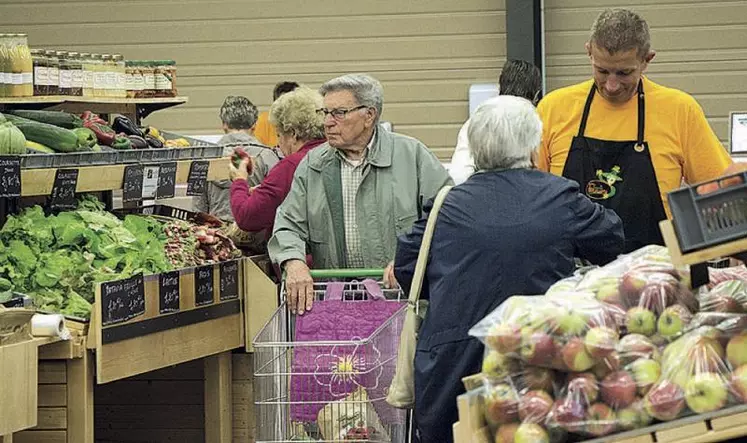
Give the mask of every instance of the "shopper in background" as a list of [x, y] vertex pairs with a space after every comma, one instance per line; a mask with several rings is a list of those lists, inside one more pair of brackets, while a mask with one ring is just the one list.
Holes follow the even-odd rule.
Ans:
[[315, 268], [387, 268], [385, 282], [390, 286], [395, 285], [391, 264], [395, 254], [396, 236], [408, 229], [422, 214], [422, 202], [433, 197], [442, 186], [451, 182], [447, 172], [432, 152], [418, 140], [406, 136], [377, 129], [383, 106], [383, 89], [379, 81], [365, 74], [350, 74], [330, 80], [320, 88], [324, 105], [319, 111], [324, 117], [324, 129], [328, 142], [311, 151], [301, 162], [296, 171], [290, 193], [278, 211], [269, 247], [270, 257], [286, 271], [286, 287], [290, 309], [300, 315], [312, 308], [313, 284], [305, 258], [309, 249]]
[[[276, 133], [276, 129], [269, 118], [270, 114], [267, 110], [259, 114], [255, 130], [255, 135], [260, 142], [266, 146], [275, 147], [278, 143], [278, 139]], [[273, 102], [277, 100], [282, 95], [292, 91], [299, 87], [299, 84], [295, 82], [284, 81], [276, 84], [273, 90]]]
[[608, 9], [601, 13], [594, 23], [586, 47], [593, 71], [593, 79], [551, 92], [539, 103], [538, 110], [544, 123], [543, 141], [538, 158], [538, 168], [579, 182], [583, 193], [606, 207], [614, 209], [623, 221], [626, 237], [625, 253], [649, 244], [663, 244], [658, 223], [669, 215], [667, 194], [680, 186], [682, 182], [694, 183], [719, 177], [731, 163], [730, 157], [709, 125], [703, 111], [694, 98], [684, 92], [659, 85], [643, 75], [655, 55], [651, 47], [649, 28], [645, 20], [633, 11], [622, 9]]
[[[433, 236], [421, 297], [430, 301], [426, 317], [419, 333], [415, 361], [415, 419], [421, 443], [453, 442], [451, 428], [458, 419], [456, 397], [464, 392], [461, 377], [480, 372], [484, 346], [476, 339], [468, 336], [468, 330], [507, 298], [516, 294], [543, 294], [553, 283], [572, 274], [574, 270], [574, 255], [601, 265], [615, 259], [622, 250], [624, 240], [621, 220], [614, 212], [592, 202], [580, 193], [576, 183], [532, 168], [532, 158], [540, 142], [542, 124], [531, 102], [520, 97], [498, 96], [481, 105], [471, 119], [467, 139], [478, 170], [465, 183], [450, 190], [439, 213]], [[397, 280], [406, 291], [410, 287], [430, 207], [430, 201], [424, 214], [410, 232], [399, 238], [394, 269]]]
[[301, 87], [280, 97], [273, 104], [270, 110], [270, 122], [277, 128], [279, 148], [285, 156], [268, 174], [262, 183], [251, 189], [247, 180], [254, 168], [253, 158], [243, 160], [238, 168], [231, 165], [231, 177], [233, 181], [231, 188], [231, 208], [237, 224], [242, 230], [253, 232], [267, 230], [271, 233], [277, 209], [289, 193], [296, 168], [309, 151], [324, 142], [323, 118], [316, 111], [322, 107], [322, 97], [318, 92], [306, 87]]
[[[542, 78], [540, 70], [530, 62], [519, 60], [509, 60], [503, 65], [499, 79], [499, 95], [511, 95], [526, 98], [536, 105], [539, 100], [542, 89]], [[474, 160], [470, 151], [467, 134], [470, 121], [469, 118], [463, 125], [458, 134], [457, 143], [449, 167], [449, 172], [455, 183], [461, 185], [475, 170]]]

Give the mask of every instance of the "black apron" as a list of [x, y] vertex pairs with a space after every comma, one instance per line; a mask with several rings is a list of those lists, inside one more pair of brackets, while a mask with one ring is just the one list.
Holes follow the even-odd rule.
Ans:
[[562, 175], [579, 183], [581, 192], [592, 200], [616, 212], [623, 222], [625, 237], [625, 252], [630, 252], [649, 244], [664, 245], [658, 223], [666, 217], [648, 145], [644, 139], [645, 121], [645, 100], [642, 81], [638, 85], [638, 132], [636, 141], [613, 141], [590, 138], [584, 136], [590, 109], [596, 90], [596, 83], [592, 86], [586, 101], [578, 133], [573, 139]]

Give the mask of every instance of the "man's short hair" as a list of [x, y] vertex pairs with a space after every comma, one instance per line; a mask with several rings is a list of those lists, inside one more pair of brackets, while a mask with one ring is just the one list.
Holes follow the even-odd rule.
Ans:
[[540, 70], [532, 63], [522, 60], [508, 60], [504, 65], [501, 72], [499, 80], [499, 94], [516, 96], [524, 98], [532, 102], [536, 101], [542, 89], [542, 78]]
[[299, 87], [298, 83], [290, 81], [284, 81], [276, 84], [273, 90], [273, 101], [277, 99], [284, 94], [292, 91]]
[[257, 121], [258, 115], [258, 111], [256, 107], [248, 98], [241, 96], [227, 96], [223, 104], [220, 109], [220, 116], [222, 123], [226, 125], [229, 129], [240, 130], [245, 130], [253, 128]]
[[323, 97], [332, 92], [341, 91], [350, 91], [360, 105], [376, 109], [376, 122], [378, 122], [383, 111], [383, 88], [380, 82], [373, 77], [367, 74], [358, 73], [344, 75], [328, 81], [322, 85], [319, 91]]
[[604, 49], [611, 54], [636, 49], [640, 59], [645, 58], [649, 53], [651, 46], [649, 26], [645, 20], [637, 13], [628, 9], [617, 8], [604, 10], [597, 18], [592, 26], [589, 42], [599, 48]]

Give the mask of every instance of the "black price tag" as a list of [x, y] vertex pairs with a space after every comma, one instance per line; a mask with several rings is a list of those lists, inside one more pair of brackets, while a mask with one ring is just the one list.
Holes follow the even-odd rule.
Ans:
[[223, 301], [239, 298], [238, 274], [239, 270], [239, 260], [231, 260], [233, 261], [223, 262], [219, 265], [220, 273], [219, 279], [220, 285], [220, 300]]
[[14, 156], [0, 156], [0, 197], [21, 197], [21, 161], [20, 157]]
[[142, 273], [130, 278], [122, 280], [107, 282], [101, 284], [101, 305], [102, 325], [104, 326], [124, 322], [143, 314], [145, 311], [145, 304], [144, 283]]
[[196, 306], [200, 306], [210, 304], [214, 302], [214, 298], [213, 294], [214, 290], [213, 273], [213, 265], [208, 265], [196, 268], [194, 273], [195, 279], [195, 302]]
[[123, 185], [123, 203], [137, 202], [142, 200], [143, 189], [144, 169], [142, 165], [136, 164], [138, 165], [129, 165], [125, 167]]
[[158, 177], [158, 185], [156, 193], [156, 199], [167, 198], [173, 198], [175, 195], [175, 190], [177, 166], [177, 162], [167, 163], [161, 164]]
[[180, 306], [179, 302], [180, 296], [180, 274], [178, 270], [161, 274], [159, 280], [159, 311], [161, 314], [174, 312], [178, 312]]
[[210, 164], [208, 161], [193, 161], [191, 164], [188, 177], [187, 189], [186, 196], [198, 196], [203, 195], [206, 190], [206, 186]]
[[77, 209], [77, 204], [75, 196], [79, 172], [79, 169], [57, 169], [49, 204], [51, 209], [68, 210]]

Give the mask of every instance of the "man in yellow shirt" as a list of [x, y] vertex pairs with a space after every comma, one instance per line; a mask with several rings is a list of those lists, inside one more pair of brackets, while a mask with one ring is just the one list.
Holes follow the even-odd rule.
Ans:
[[[263, 144], [270, 147], [274, 147], [278, 144], [276, 129], [269, 121], [269, 111], [265, 111], [259, 114], [254, 132], [255, 137]], [[299, 83], [284, 81], [275, 85], [273, 92], [273, 102], [275, 101], [284, 94], [292, 91], [299, 87]]]
[[658, 223], [669, 215], [667, 194], [685, 182], [694, 183], [719, 177], [732, 161], [709, 125], [699, 104], [687, 93], [656, 84], [642, 75], [656, 54], [651, 50], [649, 29], [645, 20], [633, 11], [622, 9], [608, 9], [601, 13], [594, 23], [586, 49], [593, 67], [593, 79], [551, 92], [540, 102], [537, 109], [543, 121], [543, 138], [538, 157], [538, 168], [577, 181], [583, 193], [593, 200], [616, 211], [623, 221], [626, 239], [626, 252], [648, 244], [663, 244]]

